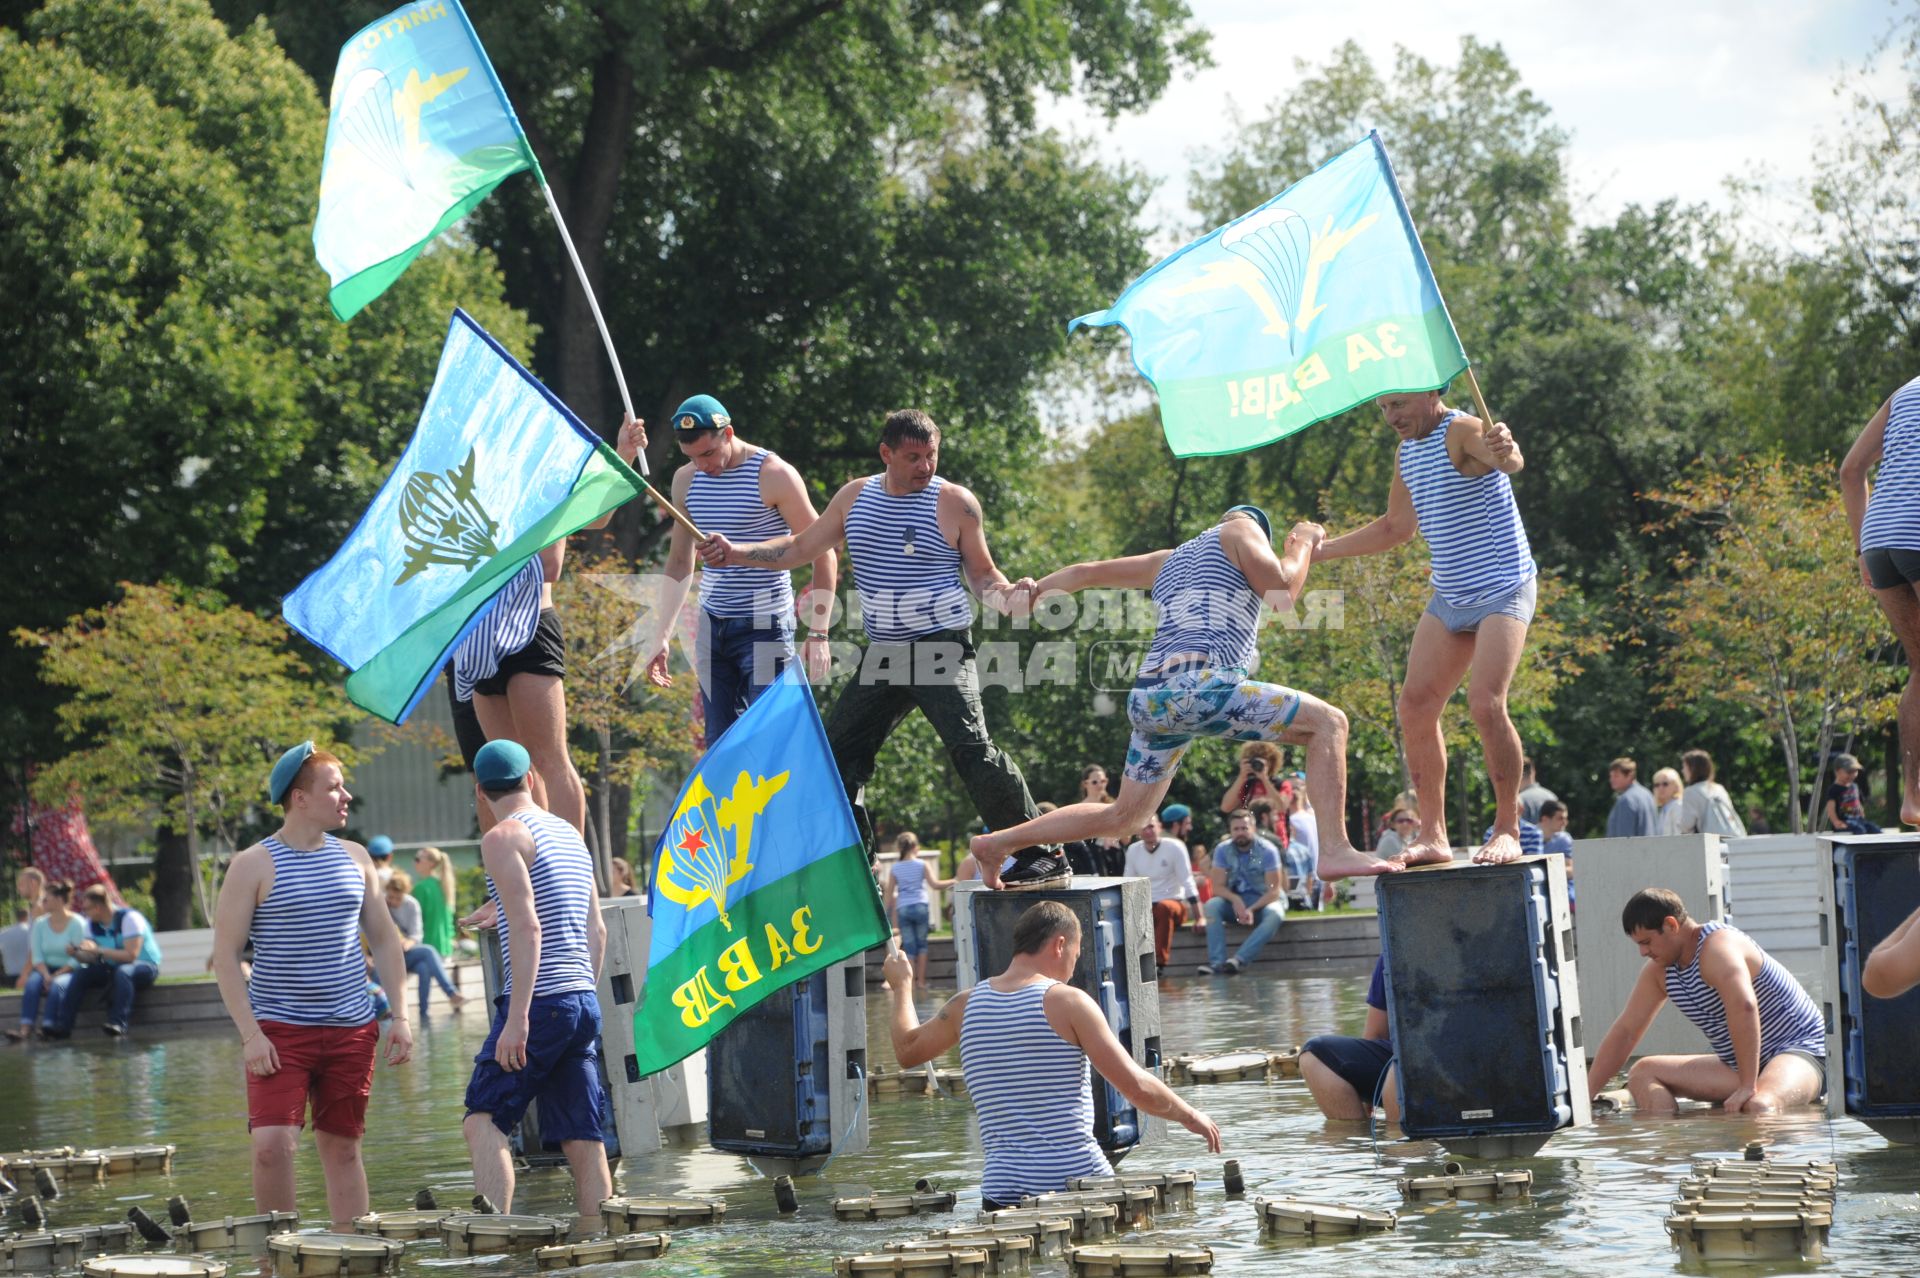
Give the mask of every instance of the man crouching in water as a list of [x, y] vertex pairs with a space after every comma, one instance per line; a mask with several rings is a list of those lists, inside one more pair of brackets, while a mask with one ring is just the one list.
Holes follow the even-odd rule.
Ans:
[[903, 1071], [932, 1060], [959, 1045], [966, 1088], [977, 1111], [985, 1157], [981, 1204], [988, 1211], [1014, 1206], [1022, 1197], [1065, 1190], [1069, 1178], [1112, 1174], [1112, 1169], [1094, 1137], [1090, 1065], [1142, 1112], [1172, 1119], [1205, 1139], [1211, 1153], [1222, 1149], [1218, 1127], [1134, 1062], [1116, 1038], [1095, 1001], [1068, 983], [1080, 956], [1081, 934], [1077, 917], [1058, 901], [1042, 901], [1020, 915], [1013, 934], [1014, 956], [1004, 972], [952, 997], [930, 1022], [920, 1025], [912, 999], [912, 965], [900, 950], [890, 949], [883, 968], [891, 1008], [890, 1031], [896, 1061]]

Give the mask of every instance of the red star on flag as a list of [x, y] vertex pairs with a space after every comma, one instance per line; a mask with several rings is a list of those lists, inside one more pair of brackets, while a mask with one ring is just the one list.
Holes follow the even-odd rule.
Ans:
[[685, 837], [675, 847], [691, 856], [707, 849], [707, 844], [697, 828], [688, 827]]

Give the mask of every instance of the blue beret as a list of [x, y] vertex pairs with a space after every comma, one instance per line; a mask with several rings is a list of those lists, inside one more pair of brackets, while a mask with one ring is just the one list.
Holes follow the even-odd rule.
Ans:
[[1241, 504], [1230, 507], [1227, 513], [1240, 512], [1247, 512], [1261, 527], [1271, 543], [1273, 535], [1271, 522], [1266, 512], [1256, 505], [1248, 504]]
[[724, 406], [713, 396], [702, 394], [689, 397], [675, 411], [671, 420], [672, 428], [677, 432], [692, 432], [731, 426], [731, 418]]
[[1163, 824], [1170, 824], [1177, 821], [1190, 818], [1192, 814], [1190, 808], [1184, 804], [1175, 803], [1167, 806], [1162, 812], [1160, 818]]
[[394, 846], [390, 837], [383, 834], [372, 836], [366, 845], [369, 855], [376, 858], [392, 856]]
[[315, 743], [309, 740], [287, 750], [279, 759], [271, 770], [268, 788], [269, 802], [275, 805], [283, 805], [285, 795], [305, 762], [315, 751]]
[[505, 786], [518, 781], [526, 775], [531, 766], [529, 753], [519, 743], [505, 739], [491, 740], [476, 753], [473, 768], [476, 781], [483, 786]]

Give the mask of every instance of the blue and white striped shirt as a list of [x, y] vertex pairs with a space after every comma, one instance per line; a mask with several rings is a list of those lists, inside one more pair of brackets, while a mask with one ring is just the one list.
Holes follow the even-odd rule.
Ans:
[[[597, 892], [592, 858], [579, 832], [561, 818], [539, 809], [520, 809], [507, 818], [519, 821], [533, 838], [536, 853], [529, 870], [540, 937], [539, 961], [532, 993], [534, 997], [593, 990], [596, 984], [588, 938], [588, 915], [595, 907]], [[491, 875], [487, 876], [488, 894], [498, 909], [498, 931], [504, 975], [500, 995], [511, 995], [513, 976], [509, 919]]]
[[1110, 1165], [1094, 1137], [1090, 1066], [1083, 1050], [1062, 1038], [1047, 1021], [1043, 1003], [1053, 980], [1042, 980], [1003, 994], [984, 981], [971, 988], [962, 1017], [960, 1048], [963, 1076], [977, 1112], [985, 1160], [980, 1193], [1008, 1205], [1025, 1196], [1064, 1190], [1070, 1177], [1112, 1174]]
[[[1824, 1060], [1827, 1051], [1823, 1016], [1806, 992], [1786, 969], [1762, 951], [1762, 969], [1752, 980], [1760, 1021], [1760, 1067], [1784, 1050], [1800, 1051]], [[1667, 969], [1664, 977], [1666, 993], [1675, 1006], [1703, 1032], [1716, 1056], [1730, 1068], [1739, 1068], [1721, 994], [1700, 976], [1699, 965], [1708, 937], [1719, 930], [1744, 937], [1735, 927], [1716, 921], [1702, 925], [1692, 962]]]
[[962, 555], [944, 540], [938, 522], [938, 495], [946, 481], [937, 476], [921, 491], [898, 496], [886, 492], [884, 474], [867, 479], [846, 517], [846, 539], [868, 639], [878, 643], [905, 643], [938, 631], [968, 629], [974, 620], [973, 603], [960, 574]]
[[[755, 449], [748, 458], [714, 476], [696, 470], [691, 478], [686, 499], [688, 513], [703, 532], [724, 534], [731, 542], [746, 544], [765, 541], [791, 532], [781, 512], [762, 500], [760, 482], [763, 465], [774, 455], [767, 449]], [[700, 585], [700, 605], [710, 616], [729, 618], [791, 619], [795, 608], [790, 571], [735, 565], [704, 569]]]
[[1920, 377], [1898, 389], [1890, 399], [1882, 453], [1861, 530], [1860, 548], [1920, 550]]
[[328, 834], [321, 850], [299, 851], [270, 836], [262, 842], [273, 861], [274, 881], [266, 898], [255, 908], [251, 926], [253, 957], [248, 989], [250, 1007], [257, 1020], [302, 1025], [363, 1025], [374, 1018], [359, 927], [366, 889], [366, 875], [337, 838]]
[[1205, 654], [1211, 667], [1252, 670], [1257, 662], [1257, 630], [1262, 602], [1241, 571], [1229, 559], [1220, 545], [1220, 527], [1216, 525], [1174, 549], [1157, 574], [1150, 593], [1160, 615], [1153, 642], [1139, 669], [1138, 677], [1144, 678], [1159, 674], [1166, 659], [1177, 654]]
[[455, 697], [460, 700], [472, 700], [475, 684], [497, 674], [501, 660], [525, 647], [534, 637], [541, 613], [543, 566], [536, 555], [496, 593], [480, 620], [455, 649], [453, 660]]
[[1537, 573], [1507, 475], [1497, 470], [1483, 476], [1465, 476], [1456, 468], [1445, 443], [1457, 411], [1449, 411], [1436, 429], [1423, 438], [1404, 440], [1399, 444], [1399, 469], [1412, 497], [1420, 532], [1430, 550], [1433, 588], [1443, 601], [1456, 607], [1473, 607], [1510, 596]]

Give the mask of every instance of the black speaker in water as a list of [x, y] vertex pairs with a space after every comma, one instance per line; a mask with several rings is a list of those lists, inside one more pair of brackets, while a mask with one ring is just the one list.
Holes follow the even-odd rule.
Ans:
[[1920, 1117], [1920, 1010], [1920, 987], [1888, 1000], [1866, 996], [1861, 986], [1861, 969], [1872, 950], [1920, 905], [1920, 837], [1890, 834], [1875, 836], [1832, 835], [1840, 983], [1840, 1039], [1844, 1062], [1845, 1111], [1864, 1120]]
[[714, 1149], [746, 1155], [801, 1158], [831, 1153], [830, 1104], [831, 1077], [827, 1006], [829, 971], [822, 971], [772, 994], [746, 1010], [708, 1045], [709, 1142]]

